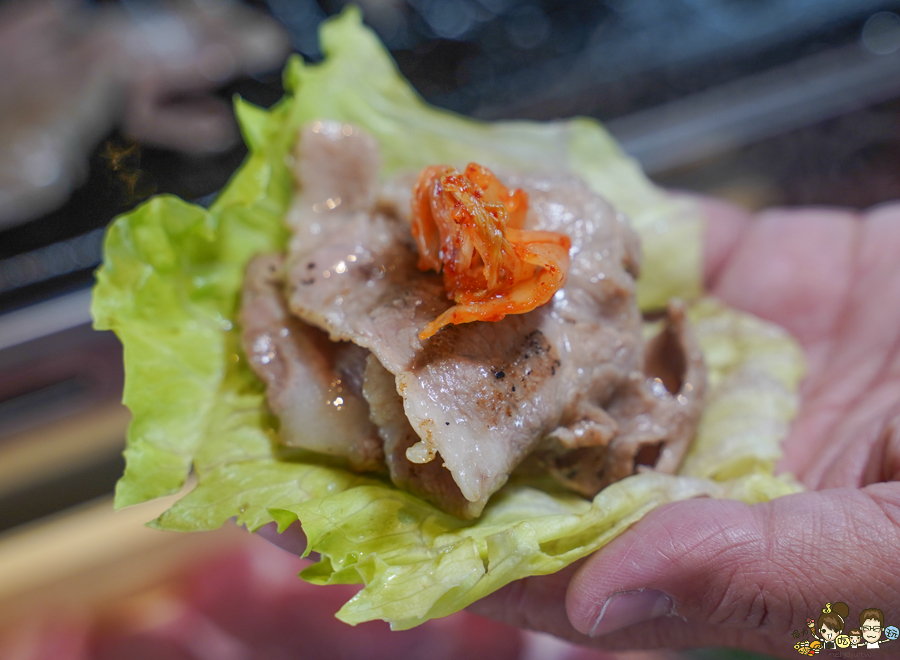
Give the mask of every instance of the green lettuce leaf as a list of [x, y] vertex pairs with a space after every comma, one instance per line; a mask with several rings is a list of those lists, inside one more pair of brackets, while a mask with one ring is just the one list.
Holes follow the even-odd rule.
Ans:
[[724, 482], [650, 473], [636, 475], [604, 489], [592, 502], [575, 497], [549, 493], [523, 485], [510, 485], [496, 495], [477, 524], [466, 525], [405, 493], [380, 487], [356, 487], [328, 497], [314, 499], [273, 512], [281, 529], [300, 520], [311, 548], [324, 558], [300, 575], [317, 584], [362, 583], [366, 586], [336, 614], [350, 625], [379, 618], [390, 622], [393, 629], [407, 629], [433, 618], [449, 615], [518, 578], [553, 573], [603, 546], [652, 509], [664, 503], [696, 496], [733, 497], [758, 502], [795, 491], [790, 483], [762, 474], [751, 474]]
[[521, 483], [508, 486], [493, 498], [477, 524], [464, 524], [403, 492], [370, 486], [353, 487], [328, 497], [316, 498], [272, 512], [282, 530], [300, 519], [311, 548], [324, 558], [303, 576], [320, 584], [363, 582], [368, 586], [342, 608], [337, 617], [352, 624], [376, 618], [388, 620], [395, 629], [403, 629], [458, 610], [513, 580], [527, 576], [553, 573], [604, 545], [655, 506], [695, 496], [728, 497], [754, 504], [799, 490], [790, 477], [773, 477], [774, 461], [797, 405], [796, 389], [803, 369], [802, 353], [786, 332], [751, 315], [730, 310], [712, 299], [702, 299], [690, 306], [688, 314], [707, 362], [710, 391], [694, 444], [677, 476], [649, 473], [634, 475], [603, 490], [590, 502], [568, 494], [549, 493]]
[[690, 308], [688, 315], [706, 362], [710, 389], [695, 439], [681, 469], [681, 474], [714, 479], [721, 481], [752, 472], [771, 472], [781, 454], [780, 443], [787, 435], [790, 422], [797, 412], [798, 403], [797, 390], [805, 369], [802, 351], [785, 330], [750, 315], [731, 312], [714, 300], [701, 300]]
[[[163, 529], [190, 531], [215, 529], [233, 517], [252, 531], [275, 519], [281, 528], [299, 520], [321, 560], [303, 574], [316, 583], [363, 582], [366, 586], [338, 615], [351, 624], [381, 617], [400, 629], [451, 613], [517, 578], [553, 572], [601, 547], [655, 506], [699, 494], [760, 502], [795, 490], [791, 480], [773, 476], [772, 467], [793, 410], [802, 364], [799, 350], [784, 331], [700, 297], [702, 215], [691, 201], [672, 198], [652, 185], [595, 121], [579, 119], [541, 124], [524, 122], [479, 123], [427, 106], [399, 74], [389, 55], [352, 9], [322, 27], [323, 64], [309, 65], [294, 57], [285, 70], [286, 97], [269, 111], [238, 100], [235, 108], [250, 155], [208, 210], [169, 196], [156, 197], [114, 222], [107, 235], [92, 307], [96, 328], [115, 330], [124, 345], [126, 377], [124, 400], [133, 413], [126, 450], [126, 470], [116, 489], [117, 508], [179, 491], [193, 470], [197, 485], [152, 524]], [[679, 476], [639, 474], [603, 490], [593, 502], [532, 483], [511, 483], [495, 496], [478, 521], [462, 522], [376, 478], [351, 474], [339, 461], [278, 447], [277, 424], [266, 407], [264, 389], [242, 356], [235, 318], [244, 266], [255, 253], [283, 249], [288, 238], [282, 221], [293, 193], [291, 154], [300, 125], [320, 118], [356, 123], [379, 140], [386, 175], [440, 162], [461, 166], [473, 160], [494, 168], [576, 174], [629, 215], [641, 235], [646, 262], [639, 284], [639, 304], [646, 310], [661, 308], [673, 295], [693, 302], [688, 310], [710, 368], [710, 394], [697, 439]]]

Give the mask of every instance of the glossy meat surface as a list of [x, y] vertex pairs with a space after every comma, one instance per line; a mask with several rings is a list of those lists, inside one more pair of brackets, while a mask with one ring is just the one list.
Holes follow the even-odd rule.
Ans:
[[283, 258], [279, 255], [259, 255], [250, 262], [245, 276], [240, 314], [243, 346], [251, 367], [266, 385], [269, 408], [280, 418], [280, 438], [284, 444], [347, 458], [352, 468], [360, 470], [379, 470], [383, 464], [381, 444], [375, 428], [369, 419], [369, 409], [361, 394], [366, 352], [351, 343], [333, 343], [319, 330], [306, 324], [289, 314], [281, 287]]

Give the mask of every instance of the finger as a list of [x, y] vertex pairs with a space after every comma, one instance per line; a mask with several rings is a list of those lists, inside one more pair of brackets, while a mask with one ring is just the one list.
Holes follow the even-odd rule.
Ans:
[[847, 296], [861, 229], [858, 216], [845, 210], [820, 208], [795, 210], [773, 209], [757, 215], [745, 228], [729, 254], [710, 291], [728, 304], [784, 326], [807, 348], [833, 336], [836, 325], [841, 319], [842, 304]]
[[[591, 638], [575, 630], [569, 621], [565, 609], [565, 597], [567, 587], [571, 578], [583, 562], [579, 562], [551, 575], [530, 577], [518, 580], [474, 603], [467, 608], [470, 612], [512, 625], [516, 627], [549, 634], [552, 638], [533, 635], [525, 638], [531, 643], [527, 657], [538, 657], [549, 660], [634, 660], [678, 660], [675, 652], [663, 651], [629, 652], [624, 655], [612, 652], [604, 652], [588, 648], [593, 645]], [[563, 640], [573, 643], [568, 645]]]
[[744, 232], [750, 224], [752, 215], [748, 210], [725, 201], [712, 198], [701, 197], [697, 199], [706, 218], [706, 225], [704, 233], [704, 281], [706, 290], [713, 288], [730, 257], [739, 243]]
[[[900, 299], [900, 269], [896, 258], [900, 245], [900, 204], [890, 204], [870, 211], [857, 222], [859, 230], [852, 270], [844, 275], [848, 283], [835, 317], [836, 323], [829, 340], [817, 348], [807, 347], [808, 377], [801, 392], [803, 403], [791, 435], [783, 465], [813, 488], [860, 485], [891, 478], [895, 471], [877, 445], [885, 439], [880, 427], [883, 420], [897, 416], [900, 391], [900, 306], [884, 303]], [[835, 269], [828, 285], [843, 289], [841, 273]]]
[[654, 511], [602, 551], [591, 557], [572, 579], [567, 596], [567, 611], [574, 628], [605, 648], [684, 648], [702, 646], [738, 646], [781, 655], [794, 652], [791, 631], [805, 628], [807, 618], [819, 612], [826, 602], [844, 601], [857, 613], [868, 607], [879, 607], [891, 621], [900, 617], [896, 594], [900, 588], [900, 569], [891, 550], [900, 544], [900, 483], [874, 485], [863, 490], [843, 489], [792, 495], [754, 506], [727, 500], [691, 500], [668, 505]]
[[577, 562], [552, 575], [523, 578], [512, 583], [472, 604], [467, 608], [470, 612], [522, 628], [551, 634], [557, 637], [582, 644], [590, 640], [574, 629], [568, 618], [565, 605], [567, 588], [571, 579], [583, 562]]

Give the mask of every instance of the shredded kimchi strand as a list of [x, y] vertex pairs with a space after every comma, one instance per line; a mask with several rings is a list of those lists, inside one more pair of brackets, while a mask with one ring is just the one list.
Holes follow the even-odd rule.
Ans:
[[523, 230], [528, 207], [528, 195], [521, 189], [509, 191], [489, 169], [471, 162], [462, 173], [449, 166], [431, 166], [421, 171], [415, 187], [412, 204], [412, 233], [419, 252], [418, 268], [442, 273], [448, 295], [456, 304], [427, 325], [420, 335], [421, 340], [428, 338], [445, 325], [482, 321], [499, 321], [508, 314], [526, 313], [546, 303], [565, 283], [569, 267], [570, 238], [559, 232]]

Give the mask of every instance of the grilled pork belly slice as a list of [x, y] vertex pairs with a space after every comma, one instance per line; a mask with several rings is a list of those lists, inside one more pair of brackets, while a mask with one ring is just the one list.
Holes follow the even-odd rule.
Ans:
[[247, 269], [243, 287], [240, 320], [243, 328], [242, 341], [250, 366], [267, 387], [267, 398], [270, 409], [279, 419], [281, 441], [286, 445], [347, 458], [351, 467], [360, 471], [383, 470], [382, 444], [369, 417], [369, 407], [362, 397], [362, 383], [367, 352], [352, 343], [332, 343], [321, 330], [310, 326], [289, 314], [282, 290], [282, 255], [260, 255], [253, 259]]
[[409, 225], [409, 200], [393, 186], [380, 193], [376, 184], [378, 155], [372, 138], [340, 125], [320, 122], [304, 129], [297, 152], [296, 167], [301, 190], [287, 219], [294, 232], [285, 269], [289, 309], [306, 322], [327, 332], [332, 341], [348, 341], [371, 352], [363, 391], [384, 446], [387, 465], [395, 483], [464, 518], [477, 516], [491, 495], [503, 485], [516, 467], [539, 446], [553, 447], [551, 472], [584, 493], [583, 480], [562, 478], [557, 462], [568, 452], [603, 447], [604, 461], [594, 461], [593, 487], [635, 470], [635, 461], [648, 460], [644, 447], [651, 443], [667, 466], [676, 462], [677, 429], [646, 436], [618, 411], [634, 410], [638, 394], [653, 393], [653, 380], [645, 376], [641, 317], [634, 300], [634, 280], [640, 264], [639, 241], [625, 220], [579, 180], [515, 176], [506, 183], [526, 189], [530, 199], [526, 229], [561, 231], [572, 239], [572, 263], [567, 284], [548, 304], [524, 315], [511, 315], [496, 323], [479, 322], [446, 327], [425, 342], [418, 338], [423, 327], [450, 306], [439, 275], [419, 271]]
[[363, 393], [370, 406], [371, 416], [384, 443], [385, 460], [394, 484], [413, 494], [436, 504], [445, 511], [462, 519], [474, 518], [480, 513], [482, 506], [480, 502], [471, 502], [465, 499], [450, 472], [444, 466], [440, 454], [436, 454], [434, 460], [424, 463], [414, 463], [407, 459], [407, 450], [417, 444], [420, 440], [405, 413], [403, 401], [396, 389], [396, 378], [370, 353], [366, 368]]
[[[335, 209], [324, 219], [317, 213], [308, 223], [295, 218], [298, 233], [316, 224], [314, 250], [304, 250], [312, 241], [294, 240], [288, 264], [287, 279], [291, 310], [301, 318], [327, 331], [333, 340], [349, 340], [369, 350], [393, 378], [408, 421], [418, 440], [401, 455], [387, 448], [392, 479], [401, 486], [409, 483], [409, 471], [422, 474], [407, 463], [424, 464], [434, 461], [437, 453], [467, 502], [465, 516], [477, 516], [491, 494], [504, 484], [513, 467], [527, 454], [549, 424], [555, 424], [553, 408], [540, 403], [556, 399], [555, 352], [540, 332], [540, 316], [510, 316], [502, 323], [481, 323], [450, 327], [423, 344], [417, 336], [425, 325], [450, 306], [439, 275], [420, 273], [410, 241], [409, 226], [400, 218], [378, 213], [343, 211]], [[460, 510], [446, 501], [444, 484], [419, 478], [417, 493], [445, 509]]]

